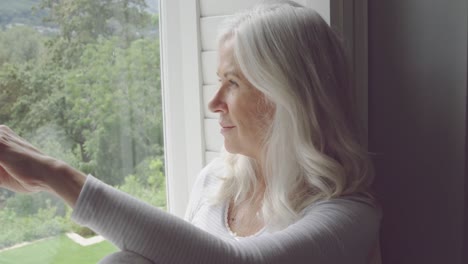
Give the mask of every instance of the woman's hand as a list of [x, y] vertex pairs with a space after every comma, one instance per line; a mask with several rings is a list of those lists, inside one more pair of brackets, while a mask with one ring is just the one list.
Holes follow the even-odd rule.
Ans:
[[52, 166], [53, 160], [49, 158], [13, 132], [12, 130], [5, 126], [0, 126], [0, 186], [16, 192], [30, 193], [47, 190], [44, 179], [46, 176], [48, 169]]
[[84, 183], [86, 176], [63, 162], [46, 155], [17, 135], [9, 128], [0, 124], [0, 186], [16, 192], [31, 193], [42, 191], [46, 191], [55, 193], [63, 198], [69, 205], [74, 206]]

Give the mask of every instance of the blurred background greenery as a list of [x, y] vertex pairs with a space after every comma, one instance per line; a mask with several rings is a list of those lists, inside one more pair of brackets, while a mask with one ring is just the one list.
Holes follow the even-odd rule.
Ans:
[[[160, 69], [158, 0], [7, 0], [0, 2], [0, 123], [7, 125], [47, 154], [63, 160], [87, 174], [91, 174], [105, 182], [165, 210], [166, 202]], [[0, 188], [0, 249], [23, 242], [61, 235], [72, 230], [88, 237], [93, 233], [74, 224], [68, 219], [72, 211], [57, 198], [49, 194], [21, 195]]]

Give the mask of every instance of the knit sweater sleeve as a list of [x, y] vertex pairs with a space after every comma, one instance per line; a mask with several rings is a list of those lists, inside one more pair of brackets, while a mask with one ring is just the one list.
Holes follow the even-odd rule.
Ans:
[[378, 233], [380, 218], [380, 211], [364, 203], [347, 199], [337, 199], [318, 203], [308, 209], [300, 220], [281, 231], [243, 239], [238, 241], [226, 241], [212, 235], [183, 220], [117, 190], [89, 176], [79, 197], [72, 216], [73, 220], [79, 224], [88, 226], [123, 250], [134, 252], [156, 263], [307, 263], [334, 264], [338, 263], [359, 264], [366, 263], [367, 256]]

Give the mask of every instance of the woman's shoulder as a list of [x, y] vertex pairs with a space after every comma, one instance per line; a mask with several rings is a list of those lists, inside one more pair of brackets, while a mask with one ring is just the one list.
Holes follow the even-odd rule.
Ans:
[[208, 188], [214, 188], [219, 185], [225, 172], [225, 164], [222, 159], [218, 157], [209, 162], [199, 173], [196, 180], [194, 184], [194, 190], [202, 192]]
[[336, 263], [343, 263], [344, 258], [350, 261], [348, 263], [364, 263], [372, 249], [378, 239], [382, 214], [380, 207], [370, 198], [356, 195], [349, 195], [316, 202], [306, 207], [302, 212], [300, 219], [286, 229], [286, 232], [290, 232], [290, 236], [299, 237], [304, 245], [308, 245], [312, 248], [318, 245], [325, 251], [334, 253], [333, 257], [337, 258]]
[[310, 216], [316, 218], [317, 216], [321, 216], [325, 219], [329, 219], [336, 222], [347, 223], [365, 223], [363, 222], [378, 224], [381, 220], [383, 215], [381, 206], [374, 199], [367, 196], [355, 194], [356, 195], [348, 195], [315, 202], [305, 208], [302, 212], [302, 216], [305, 217]]
[[192, 187], [190, 197], [189, 206], [185, 217], [190, 223], [194, 216], [194, 215], [205, 202], [212, 194], [216, 193], [216, 189], [219, 188], [219, 184], [221, 181], [221, 177], [224, 172], [223, 160], [222, 162], [221, 158], [216, 158], [210, 162], [201, 170], [196, 179]]
[[369, 195], [358, 193], [354, 194], [345, 195], [337, 197], [336, 197], [318, 202], [318, 204], [324, 203], [333, 204], [352, 204], [373, 208], [379, 208], [379, 206], [376, 200]]
[[358, 237], [369, 242], [377, 236], [382, 218], [382, 209], [373, 199], [365, 196], [357, 195], [347, 195], [339, 197], [321, 201], [311, 204], [303, 210], [302, 218], [302, 222], [308, 226], [316, 228], [322, 228], [325, 233], [330, 231], [330, 235], [337, 236], [346, 240], [345, 237], [349, 238], [349, 242], [357, 242]]
[[225, 163], [222, 158], [218, 157], [209, 162], [200, 172], [198, 178], [199, 178], [205, 182], [205, 184], [208, 184], [209, 182], [218, 180], [224, 176], [225, 172], [225, 167], [226, 169]]

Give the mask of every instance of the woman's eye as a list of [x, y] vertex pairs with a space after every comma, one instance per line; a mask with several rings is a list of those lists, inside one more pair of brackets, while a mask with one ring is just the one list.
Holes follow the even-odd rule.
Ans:
[[238, 83], [232, 80], [229, 80], [229, 82], [233, 85], [238, 86]]

